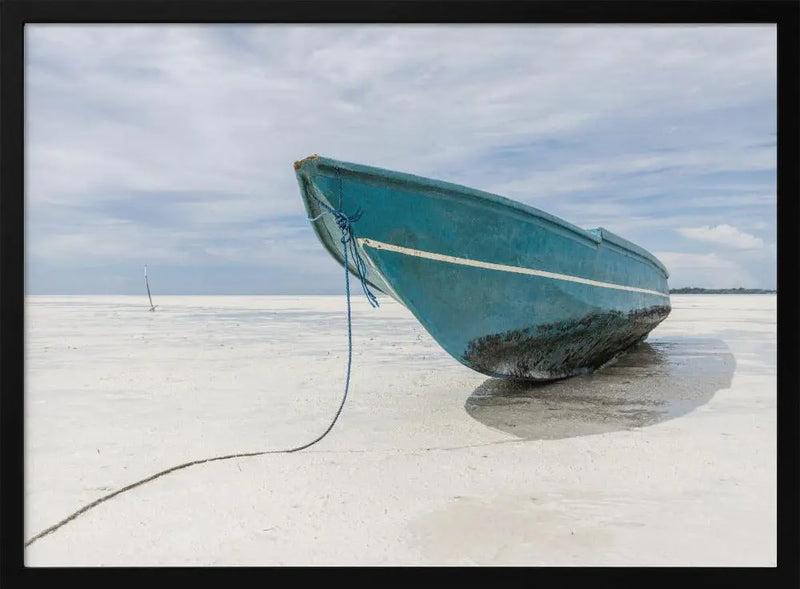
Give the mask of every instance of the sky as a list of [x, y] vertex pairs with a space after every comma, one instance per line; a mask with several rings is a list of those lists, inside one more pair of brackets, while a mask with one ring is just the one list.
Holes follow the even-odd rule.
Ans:
[[292, 163], [312, 154], [426, 176], [492, 192], [536, 207], [584, 228], [603, 227], [649, 250], [670, 269], [669, 286], [776, 288], [776, 29], [774, 25], [301, 25], [66, 25], [30, 24], [25, 27], [25, 168], [26, 294], [145, 294], [142, 270], [146, 263], [154, 299], [160, 294], [343, 294], [344, 272], [319, 243], [306, 218]]

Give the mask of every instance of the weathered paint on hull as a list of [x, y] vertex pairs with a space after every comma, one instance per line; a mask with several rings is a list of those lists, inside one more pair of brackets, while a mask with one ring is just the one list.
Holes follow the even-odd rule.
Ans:
[[631, 346], [644, 340], [648, 333], [669, 314], [669, 307], [657, 306], [646, 310], [623, 313], [616, 311], [601, 312], [587, 315], [578, 320], [565, 321], [485, 336], [469, 342], [464, 359], [470, 366], [487, 375], [532, 380], [547, 380], [577, 375], [600, 367]]
[[[666, 269], [651, 254], [602, 229], [586, 231], [536, 209], [491, 194], [435, 180], [312, 156], [294, 165], [310, 219], [324, 212], [316, 199], [350, 214], [362, 208], [362, 216], [354, 225], [359, 251], [368, 264], [367, 279], [371, 285], [405, 305], [444, 349], [463, 364], [487, 375], [507, 378], [545, 380], [566, 377], [599, 367], [628, 347], [642, 340], [670, 311]], [[341, 264], [341, 232], [329, 214], [312, 223], [323, 244]]]

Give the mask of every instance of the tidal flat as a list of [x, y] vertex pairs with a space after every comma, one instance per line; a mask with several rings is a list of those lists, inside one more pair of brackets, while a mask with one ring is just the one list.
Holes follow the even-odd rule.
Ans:
[[[301, 452], [250, 457], [201, 464], [171, 473], [101, 503], [25, 549], [26, 566], [561, 565], [775, 566], [776, 560], [776, 295], [672, 295], [672, 314], [641, 344], [597, 372], [550, 383], [522, 384], [492, 379], [467, 368], [446, 354], [405, 308], [384, 296], [375, 310], [361, 297], [353, 297], [353, 361], [349, 395], [339, 421], [325, 439]], [[158, 296], [154, 313], [143, 296], [28, 296], [25, 311], [25, 540], [102, 496], [174, 465], [220, 455], [292, 448], [314, 439], [326, 429], [341, 402], [348, 359], [345, 296]]]

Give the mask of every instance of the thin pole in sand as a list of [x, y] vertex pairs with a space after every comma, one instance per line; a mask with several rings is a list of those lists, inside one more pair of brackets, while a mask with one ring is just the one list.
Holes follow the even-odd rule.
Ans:
[[156, 306], [153, 305], [149, 284], [147, 276], [147, 265], [145, 265], [144, 268], [144, 278], [146, 286], [148, 296], [150, 304], [150, 308], [149, 311], [155, 311]]

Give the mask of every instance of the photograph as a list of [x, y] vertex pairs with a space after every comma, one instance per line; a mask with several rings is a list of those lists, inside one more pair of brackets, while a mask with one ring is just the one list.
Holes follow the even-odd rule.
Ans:
[[24, 492], [24, 567], [776, 567], [778, 559], [778, 28], [775, 23], [29, 22], [24, 25]]

